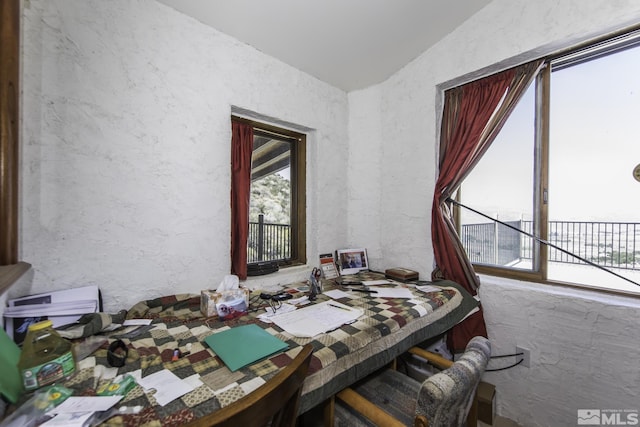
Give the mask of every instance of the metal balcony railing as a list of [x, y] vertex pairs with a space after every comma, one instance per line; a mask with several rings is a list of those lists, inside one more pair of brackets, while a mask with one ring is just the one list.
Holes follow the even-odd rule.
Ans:
[[247, 264], [265, 261], [274, 261], [285, 260], [291, 258], [290, 229], [290, 224], [276, 224], [264, 222], [264, 215], [260, 214], [257, 222], [249, 222], [249, 229], [247, 259]]
[[[640, 223], [607, 222], [555, 221], [549, 221], [548, 242], [601, 266], [621, 269], [640, 270]], [[472, 263], [476, 263], [508, 266], [522, 260], [528, 260], [532, 258], [533, 239], [508, 227], [495, 223], [463, 224], [461, 234], [462, 242]], [[586, 264], [580, 260], [549, 246], [548, 257], [550, 262]], [[511, 221], [506, 223], [532, 235], [533, 221]]]

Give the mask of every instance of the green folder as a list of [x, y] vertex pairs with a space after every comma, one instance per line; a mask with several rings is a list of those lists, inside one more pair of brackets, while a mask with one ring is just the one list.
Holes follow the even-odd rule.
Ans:
[[251, 364], [274, 354], [288, 348], [288, 344], [272, 335], [256, 324], [251, 324], [236, 327], [217, 333], [215, 333], [205, 338], [207, 345], [218, 355], [231, 371], [235, 371], [243, 367]]

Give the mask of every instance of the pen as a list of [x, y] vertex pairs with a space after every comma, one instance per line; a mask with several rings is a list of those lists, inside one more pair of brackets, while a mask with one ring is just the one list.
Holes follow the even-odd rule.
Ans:
[[333, 307], [341, 309], [346, 311], [350, 311], [350, 309], [344, 307], [329, 303], [328, 305], [332, 306]]
[[378, 292], [374, 290], [358, 289], [351, 288], [352, 291], [367, 293], [376, 293]]

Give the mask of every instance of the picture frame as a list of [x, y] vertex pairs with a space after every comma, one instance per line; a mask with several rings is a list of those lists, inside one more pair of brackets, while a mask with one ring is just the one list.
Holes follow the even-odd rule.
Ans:
[[336, 257], [341, 274], [345, 275], [358, 273], [360, 271], [369, 270], [369, 266], [366, 248], [353, 248], [351, 249], [340, 249], [336, 251]]
[[325, 279], [333, 279], [339, 276], [339, 273], [335, 262], [333, 253], [327, 253], [323, 254], [319, 254], [320, 267], [322, 274]]

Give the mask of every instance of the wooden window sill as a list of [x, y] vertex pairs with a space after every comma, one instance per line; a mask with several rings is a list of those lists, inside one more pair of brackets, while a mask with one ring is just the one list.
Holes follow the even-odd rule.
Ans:
[[16, 264], [0, 266], [0, 295], [4, 294], [11, 286], [21, 278], [23, 274], [31, 268], [31, 264], [24, 262], [19, 262]]

